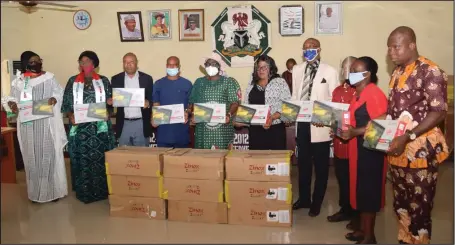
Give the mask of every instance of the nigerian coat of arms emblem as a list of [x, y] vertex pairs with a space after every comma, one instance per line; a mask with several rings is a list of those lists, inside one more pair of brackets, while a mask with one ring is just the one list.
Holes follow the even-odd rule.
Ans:
[[271, 49], [271, 22], [257, 9], [251, 5], [243, 6], [229, 7], [225, 8], [216, 20], [212, 24], [213, 43], [215, 52], [219, 53], [228, 64], [232, 67], [244, 67], [253, 66], [255, 61], [260, 55], [267, 54]]

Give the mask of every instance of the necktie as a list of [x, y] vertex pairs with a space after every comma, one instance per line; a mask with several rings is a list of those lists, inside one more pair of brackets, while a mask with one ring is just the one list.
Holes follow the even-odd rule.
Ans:
[[305, 71], [305, 75], [303, 84], [302, 89], [301, 97], [300, 100], [309, 100], [311, 97], [311, 93], [313, 82], [313, 80], [317, 71], [319, 63], [317, 62], [313, 62], [315, 63], [307, 63], [307, 65]]

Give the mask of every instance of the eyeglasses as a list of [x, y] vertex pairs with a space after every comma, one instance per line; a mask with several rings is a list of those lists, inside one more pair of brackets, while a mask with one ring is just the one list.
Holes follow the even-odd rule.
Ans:
[[265, 71], [270, 68], [269, 67], [268, 65], [267, 65], [265, 66], [258, 67], [258, 71]]

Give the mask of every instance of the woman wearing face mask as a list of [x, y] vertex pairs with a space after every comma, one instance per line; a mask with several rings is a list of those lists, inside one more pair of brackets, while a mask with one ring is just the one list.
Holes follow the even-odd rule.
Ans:
[[52, 73], [43, 71], [41, 58], [36, 54], [30, 51], [26, 51], [21, 56], [22, 73], [18, 71], [17, 77], [12, 83], [10, 96], [4, 99], [8, 102], [3, 106], [9, 106], [14, 114], [18, 113], [18, 104], [28, 103], [31, 101], [48, 100], [48, 104], [52, 105], [54, 116], [27, 122], [23, 122], [20, 115], [17, 119], [17, 132], [25, 169], [27, 181], [27, 190], [29, 199], [33, 202], [44, 203], [44, 202], [57, 201], [67, 195], [67, 188], [66, 173], [63, 152], [63, 147], [68, 143], [60, 110], [62, 105], [63, 89]]
[[[231, 147], [234, 139], [234, 128], [232, 122], [232, 118], [236, 112], [241, 99], [241, 90], [237, 81], [233, 78], [228, 78], [224, 70], [227, 65], [218, 54], [212, 52], [212, 56], [204, 59], [203, 67], [204, 67], [207, 74], [206, 76], [199, 78], [195, 81], [190, 97], [190, 109], [192, 110], [194, 103], [207, 103], [226, 104], [226, 119], [225, 123], [197, 123], [195, 131], [195, 141], [194, 148], [201, 149], [227, 149]], [[194, 123], [194, 117], [191, 122]]]
[[377, 243], [374, 232], [376, 213], [379, 212], [384, 205], [385, 181], [385, 172], [386, 168], [385, 157], [385, 153], [368, 149], [363, 147], [365, 128], [370, 121], [376, 119], [385, 118], [385, 114], [387, 110], [387, 99], [381, 89], [376, 86], [378, 66], [375, 60], [369, 57], [360, 57], [352, 64], [349, 79], [350, 84], [356, 88], [356, 94], [350, 105], [351, 121], [347, 131], [342, 131], [342, 138], [345, 140], [350, 140], [349, 145], [350, 203], [353, 209], [357, 210], [360, 214], [360, 229], [345, 235], [348, 240], [355, 241], [359, 244], [366, 244]]
[[[99, 60], [95, 52], [89, 51], [85, 51], [79, 56], [79, 60], [80, 73], [70, 78], [65, 89], [62, 112], [67, 114], [70, 122], [69, 152], [71, 160], [71, 169], [73, 189], [76, 191], [76, 197], [81, 201], [85, 203], [90, 203], [108, 198], [108, 191], [106, 179], [105, 160], [104, 153], [114, 148], [115, 139], [109, 117], [112, 110], [112, 90], [109, 80], [105, 77], [98, 74], [95, 71], [99, 64]], [[74, 116], [74, 104], [102, 103], [107, 103], [108, 114], [105, 121], [76, 124]]]
[[246, 95], [244, 99], [244, 104], [265, 105], [269, 105], [271, 108], [270, 114], [271, 116], [265, 125], [251, 125], [249, 128], [249, 150], [286, 150], [286, 131], [284, 123], [281, 120], [281, 109], [283, 100], [288, 100], [291, 98], [291, 94], [285, 80], [277, 74], [278, 69], [273, 59], [266, 55], [264, 55], [259, 57], [254, 67], [253, 79], [246, 89]]

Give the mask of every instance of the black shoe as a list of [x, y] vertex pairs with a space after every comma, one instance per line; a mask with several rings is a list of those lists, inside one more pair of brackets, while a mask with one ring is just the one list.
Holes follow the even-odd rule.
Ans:
[[336, 213], [332, 215], [327, 217], [327, 220], [330, 222], [339, 222], [351, 220], [351, 215], [349, 215], [349, 213], [345, 211], [344, 212], [342, 208], [341, 210]]
[[54, 203], [59, 201], [61, 199], [58, 198], [54, 200], [52, 200], [53, 203], [54, 201]]
[[319, 215], [320, 213], [321, 206], [317, 206], [313, 205], [310, 209], [308, 215], [311, 217], [315, 217]]
[[299, 200], [297, 200], [293, 205], [293, 210], [296, 210], [304, 208], [305, 209], [310, 208], [311, 204], [309, 203], [304, 203]]
[[345, 238], [350, 241], [358, 242], [364, 240], [364, 236], [362, 235], [355, 235], [355, 232], [350, 232], [345, 235]]

